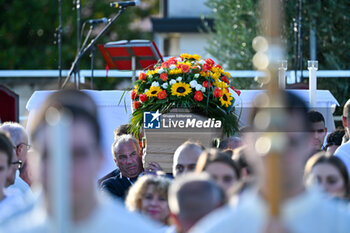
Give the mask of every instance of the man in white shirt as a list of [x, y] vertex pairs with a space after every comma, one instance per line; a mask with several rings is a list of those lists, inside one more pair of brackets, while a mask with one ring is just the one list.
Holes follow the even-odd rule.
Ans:
[[[273, 128], [275, 137], [271, 139], [272, 148], [285, 143], [280, 152], [281, 168], [281, 173], [275, 175], [280, 177], [281, 198], [278, 217], [270, 217], [270, 208], [267, 201], [270, 196], [270, 182], [266, 174], [267, 167], [270, 161], [269, 157], [265, 155], [266, 151], [259, 140], [265, 140], [265, 146], [268, 139], [264, 139], [265, 131], [258, 131], [261, 121], [255, 120], [255, 116], [261, 116], [261, 109], [263, 109], [263, 105], [259, 105], [252, 110], [251, 125], [257, 132], [248, 134], [247, 146], [250, 150], [248, 156], [249, 161], [254, 167], [260, 182], [256, 189], [248, 190], [242, 194], [241, 198], [236, 207], [227, 207], [220, 210], [203, 219], [199, 224], [195, 226], [191, 232], [196, 233], [221, 232], [219, 233], [231, 232], [250, 233], [275, 232], [271, 229], [281, 229], [277, 232], [310, 233], [344, 233], [349, 232], [350, 226], [350, 216], [348, 211], [345, 211], [337, 205], [326, 198], [317, 190], [306, 190], [303, 181], [303, 173], [305, 162], [312, 150], [311, 143], [312, 137], [310, 125], [306, 117], [307, 109], [306, 105], [296, 95], [286, 92], [284, 95], [286, 109], [285, 107], [278, 123], [284, 122], [284, 124], [279, 124]], [[273, 110], [266, 109], [264, 113], [281, 114]]]
[[[350, 173], [350, 141], [348, 141], [344, 143], [335, 151], [334, 155], [338, 157], [343, 161], [347, 168], [349, 175]], [[350, 135], [350, 99], [349, 99], [344, 106], [343, 111], [342, 121], [346, 132], [345, 131], [345, 135]]]

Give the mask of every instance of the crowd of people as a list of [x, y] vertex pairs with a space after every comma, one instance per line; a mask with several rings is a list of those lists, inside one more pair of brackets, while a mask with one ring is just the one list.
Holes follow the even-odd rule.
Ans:
[[[70, 212], [65, 232], [162, 232], [166, 233], [239, 232], [253, 233], [257, 232], [324, 233], [343, 233], [350, 232], [350, 184], [349, 180], [350, 162], [350, 99], [344, 106], [342, 119], [344, 128], [331, 132], [327, 132], [325, 120], [321, 113], [314, 110], [310, 111], [302, 100], [288, 92], [284, 92], [283, 124], [277, 124], [273, 134], [269, 134], [271, 129], [262, 129], [254, 117], [266, 107], [257, 100], [252, 111], [249, 125], [237, 135], [220, 139], [213, 148], [207, 148], [193, 140], [186, 141], [175, 150], [173, 158], [172, 173], [165, 173], [156, 161], [143, 164], [142, 137], [137, 138], [128, 133], [128, 125], [122, 125], [115, 130], [114, 141], [111, 147], [116, 169], [101, 177], [97, 177], [103, 161], [101, 146], [101, 136], [96, 104], [86, 93], [76, 90], [62, 90], [52, 94], [43, 104], [37, 113], [28, 133], [19, 123], [5, 122], [0, 125], [0, 232], [43, 232], [58, 231], [55, 216], [55, 204], [53, 198], [53, 179], [56, 173], [52, 173], [52, 144], [61, 142], [51, 140], [53, 119], [69, 118], [68, 138], [71, 155], [71, 165], [64, 172], [69, 174], [70, 183], [69, 194]], [[277, 141], [274, 145], [279, 153], [279, 170], [274, 172], [269, 171], [270, 156], [260, 148], [268, 143], [266, 135]], [[271, 174], [279, 177], [278, 215], [271, 212], [270, 205], [274, 201], [271, 195]]]

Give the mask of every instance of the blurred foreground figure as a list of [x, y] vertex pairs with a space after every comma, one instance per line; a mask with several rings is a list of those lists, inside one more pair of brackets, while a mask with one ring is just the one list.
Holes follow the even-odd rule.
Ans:
[[170, 187], [169, 194], [169, 205], [172, 218], [177, 226], [177, 232], [185, 233], [189, 231], [193, 225], [206, 215], [215, 209], [221, 207], [225, 201], [225, 194], [210, 178], [207, 174], [200, 174], [190, 173], [192, 174], [187, 174], [176, 179]]
[[[70, 232], [115, 232], [116, 230], [122, 232], [154, 232], [152, 226], [147, 222], [138, 216], [132, 214], [125, 210], [121, 203], [112, 201], [111, 198], [101, 196], [97, 192], [96, 183], [98, 172], [102, 163], [103, 156], [100, 146], [100, 129], [96, 115], [96, 106], [90, 97], [82, 92], [74, 90], [56, 92], [48, 98], [40, 110], [32, 126], [31, 139], [34, 148], [36, 152], [34, 162], [36, 172], [35, 181], [41, 183], [43, 193], [40, 199], [29, 209], [17, 214], [0, 225], [0, 231], [9, 233], [12, 232], [50, 232], [52, 229], [52, 214], [54, 211], [52, 204], [51, 196], [52, 192], [50, 184], [53, 177], [51, 164], [52, 154], [50, 154], [50, 128], [47, 119], [53, 116], [56, 117], [60, 114], [66, 114], [71, 118], [70, 126], [68, 130], [70, 151], [71, 155], [71, 168], [67, 171], [61, 171], [70, 173], [71, 186], [69, 190], [71, 198], [71, 228]], [[77, 96], [69, 102], [69, 96]], [[63, 142], [57, 141], [53, 143], [61, 144]]]
[[271, 218], [269, 212], [269, 207], [266, 197], [268, 196], [269, 188], [266, 175], [268, 156], [264, 155], [264, 150], [260, 150], [259, 141], [266, 131], [259, 129], [258, 121], [254, 121], [257, 114], [261, 113], [262, 106], [266, 106], [264, 102], [256, 103], [250, 122], [252, 128], [256, 132], [248, 133], [247, 150], [248, 157], [260, 181], [257, 189], [246, 190], [242, 195], [238, 205], [230, 208], [222, 209], [215, 212], [196, 225], [192, 232], [218, 232], [222, 233], [229, 232], [254, 233], [271, 232], [266, 229], [271, 228], [272, 224], [280, 230], [275, 232], [306, 233], [336, 233], [349, 232], [350, 226], [350, 215], [346, 210], [325, 197], [324, 194], [317, 189], [310, 189], [306, 190], [303, 183], [303, 173], [305, 162], [312, 150], [311, 145], [312, 135], [310, 125], [307, 118], [307, 108], [304, 102], [294, 95], [288, 92], [283, 94], [284, 109], [264, 109], [267, 111], [273, 111], [272, 114], [277, 113], [281, 110], [285, 113], [283, 120], [279, 127], [273, 129], [277, 136], [271, 140], [280, 140], [283, 136], [286, 140], [281, 155], [281, 172], [280, 174], [282, 194], [278, 218]]
[[337, 150], [333, 153], [342, 160], [346, 166], [349, 174], [350, 174], [350, 142], [348, 139], [348, 138], [350, 134], [350, 99], [349, 99], [344, 106], [343, 110], [343, 114], [342, 119], [343, 125], [345, 129], [345, 134], [343, 138], [343, 142], [341, 146], [337, 148]]

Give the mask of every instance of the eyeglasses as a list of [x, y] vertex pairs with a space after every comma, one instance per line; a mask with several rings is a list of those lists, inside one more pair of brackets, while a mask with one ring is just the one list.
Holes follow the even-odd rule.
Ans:
[[20, 160], [12, 162], [11, 161], [11, 165], [17, 165], [19, 170], [20, 169], [21, 169], [23, 165], [23, 162]]
[[17, 150], [21, 145], [24, 145], [28, 151], [31, 147], [31, 146], [25, 143], [19, 143], [16, 147]]

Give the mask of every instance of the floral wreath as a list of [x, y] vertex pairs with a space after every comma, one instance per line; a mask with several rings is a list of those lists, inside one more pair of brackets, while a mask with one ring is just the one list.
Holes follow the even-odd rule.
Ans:
[[[159, 62], [155, 65], [153, 70], [149, 70], [140, 73], [131, 94], [131, 98], [133, 101], [133, 111], [130, 130], [132, 134], [138, 135], [143, 124], [143, 112], [156, 111], [163, 113], [169, 112], [173, 108], [186, 108], [191, 110], [192, 112], [204, 115], [210, 118], [214, 118], [222, 122], [224, 133], [229, 136], [234, 134], [238, 129], [238, 120], [234, 113], [234, 104], [237, 98], [240, 94], [240, 90], [235, 90], [233, 86], [230, 82], [231, 78], [229, 73], [224, 71], [221, 66], [217, 64], [211, 59], [201, 60], [200, 55], [181, 54], [180, 57], [172, 57], [163, 62]], [[231, 94], [229, 87], [234, 91]]]

